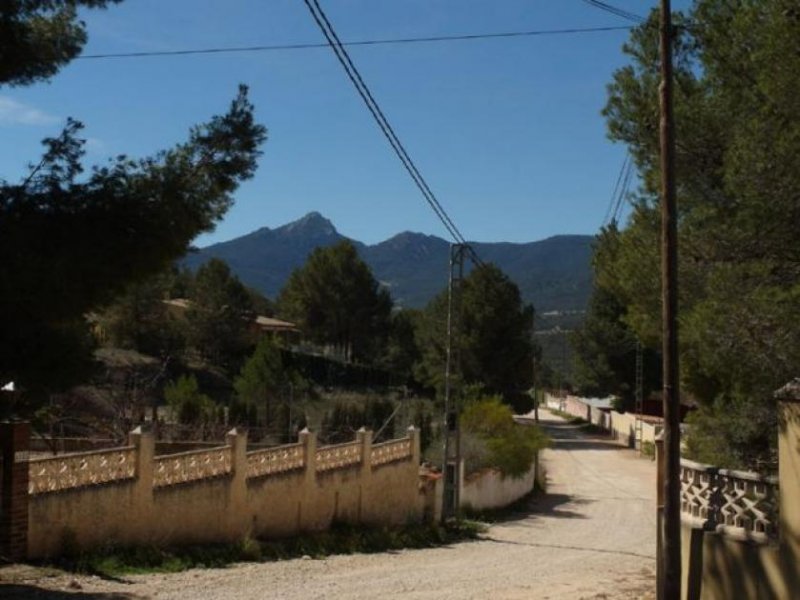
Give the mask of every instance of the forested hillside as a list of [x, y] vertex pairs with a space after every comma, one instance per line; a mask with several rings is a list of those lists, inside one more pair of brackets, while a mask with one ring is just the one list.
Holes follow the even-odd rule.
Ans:
[[[474, 243], [475, 248], [483, 260], [495, 263], [517, 283], [525, 301], [533, 304], [538, 311], [554, 311], [581, 310], [585, 308], [591, 287], [590, 263], [592, 236], [564, 235], [524, 244], [500, 243]], [[274, 229], [265, 227], [241, 237], [201, 249], [185, 258], [185, 263], [194, 269], [213, 257], [225, 260], [237, 276], [246, 284], [257, 289], [270, 298], [275, 298], [293, 270], [303, 264], [313, 248], [330, 246], [345, 238], [335, 228], [331, 222], [318, 213], [310, 213], [299, 220]], [[439, 237], [410, 232], [403, 232], [381, 243], [368, 245], [353, 241], [361, 257], [371, 268], [380, 282], [387, 287], [396, 303], [407, 308], [421, 308], [446, 285], [449, 243]]]

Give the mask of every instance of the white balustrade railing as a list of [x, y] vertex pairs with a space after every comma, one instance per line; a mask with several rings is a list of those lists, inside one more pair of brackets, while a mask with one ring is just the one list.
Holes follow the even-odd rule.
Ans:
[[130, 479], [136, 477], [136, 449], [133, 445], [107, 450], [102, 450], [51, 457], [34, 458], [29, 460], [29, 494], [39, 494]]
[[247, 478], [260, 477], [305, 468], [305, 444], [292, 444], [268, 449], [252, 451], [247, 453]]
[[761, 476], [755, 473], [722, 469], [683, 459], [681, 463], [681, 507], [682, 517], [694, 525], [736, 537], [760, 540], [766, 540], [777, 536], [778, 520], [778, 478]]
[[215, 448], [191, 451], [175, 454], [156, 457], [153, 475], [153, 486], [157, 488], [230, 474], [232, 470], [232, 446], [223, 446]]
[[361, 463], [363, 446], [360, 441], [324, 447], [317, 449], [316, 454], [316, 472], [322, 472], [342, 468]]
[[412, 456], [412, 441], [408, 438], [393, 440], [384, 443], [372, 445], [371, 464], [374, 467], [396, 461], [408, 459]]

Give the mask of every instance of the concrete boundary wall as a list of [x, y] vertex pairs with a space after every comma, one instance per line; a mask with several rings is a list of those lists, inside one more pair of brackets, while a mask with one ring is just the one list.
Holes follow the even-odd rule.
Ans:
[[[681, 505], [682, 600], [786, 600], [800, 597], [800, 379], [795, 379], [775, 393], [778, 412], [778, 478], [752, 473], [720, 469], [681, 459]], [[664, 473], [662, 443], [660, 439], [656, 445], [659, 472]]]
[[[32, 461], [28, 503], [27, 557], [36, 559], [60, 554], [65, 542], [86, 550], [146, 544], [171, 545], [239, 541], [245, 536], [280, 537], [327, 529], [335, 521], [357, 524], [389, 525], [421, 520], [426, 508], [426, 497], [420, 493], [419, 472], [420, 445], [418, 432], [410, 427], [408, 437], [373, 446], [371, 432], [360, 430], [354, 443], [317, 448], [315, 433], [302, 432], [299, 444], [247, 453], [247, 433], [231, 431], [224, 446], [156, 458], [152, 434], [138, 430], [131, 434], [128, 448]], [[92, 466], [93, 476], [86, 478], [84, 465]]]
[[[636, 415], [632, 413], [622, 413], [612, 410], [605, 410], [595, 407], [576, 396], [567, 396], [563, 399], [546, 393], [545, 398], [545, 405], [549, 408], [560, 411], [585, 420], [605, 430], [619, 443], [630, 448], [636, 448]], [[654, 444], [657, 431], [655, 425], [642, 420], [642, 441]]]
[[537, 457], [528, 472], [519, 478], [506, 477], [498, 469], [486, 469], [461, 478], [462, 486], [460, 493], [460, 501], [462, 508], [467, 508], [478, 511], [503, 508], [512, 504], [533, 491], [537, 474], [538, 457]]

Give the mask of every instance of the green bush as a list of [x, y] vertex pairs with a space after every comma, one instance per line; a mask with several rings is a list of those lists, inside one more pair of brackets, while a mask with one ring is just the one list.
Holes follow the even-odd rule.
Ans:
[[655, 446], [653, 442], [647, 441], [642, 442], [641, 450], [642, 454], [646, 456], [651, 458], [655, 458]]
[[463, 433], [462, 439], [473, 445], [476, 438], [485, 447], [485, 455], [475, 450], [473, 464], [467, 463], [467, 470], [471, 472], [485, 466], [497, 467], [504, 475], [516, 478], [523, 476], [529, 469], [538, 451], [548, 446], [549, 440], [539, 427], [531, 425], [520, 425], [514, 422], [512, 410], [497, 397], [493, 397], [470, 404], [463, 412], [461, 421]]
[[197, 380], [193, 375], [189, 376], [184, 375], [166, 385], [164, 392], [165, 400], [172, 410], [173, 415], [181, 424], [195, 424], [207, 422], [213, 422], [216, 416], [216, 406], [211, 398], [200, 392]]

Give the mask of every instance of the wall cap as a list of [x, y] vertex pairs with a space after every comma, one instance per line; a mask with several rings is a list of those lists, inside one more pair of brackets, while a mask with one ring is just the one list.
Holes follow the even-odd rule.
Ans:
[[774, 392], [774, 397], [778, 400], [786, 402], [800, 402], [800, 378], [794, 378], [784, 386]]
[[153, 434], [153, 428], [152, 423], [148, 422], [144, 422], [132, 430], [131, 429], [130, 434], [138, 435], [149, 434]]

